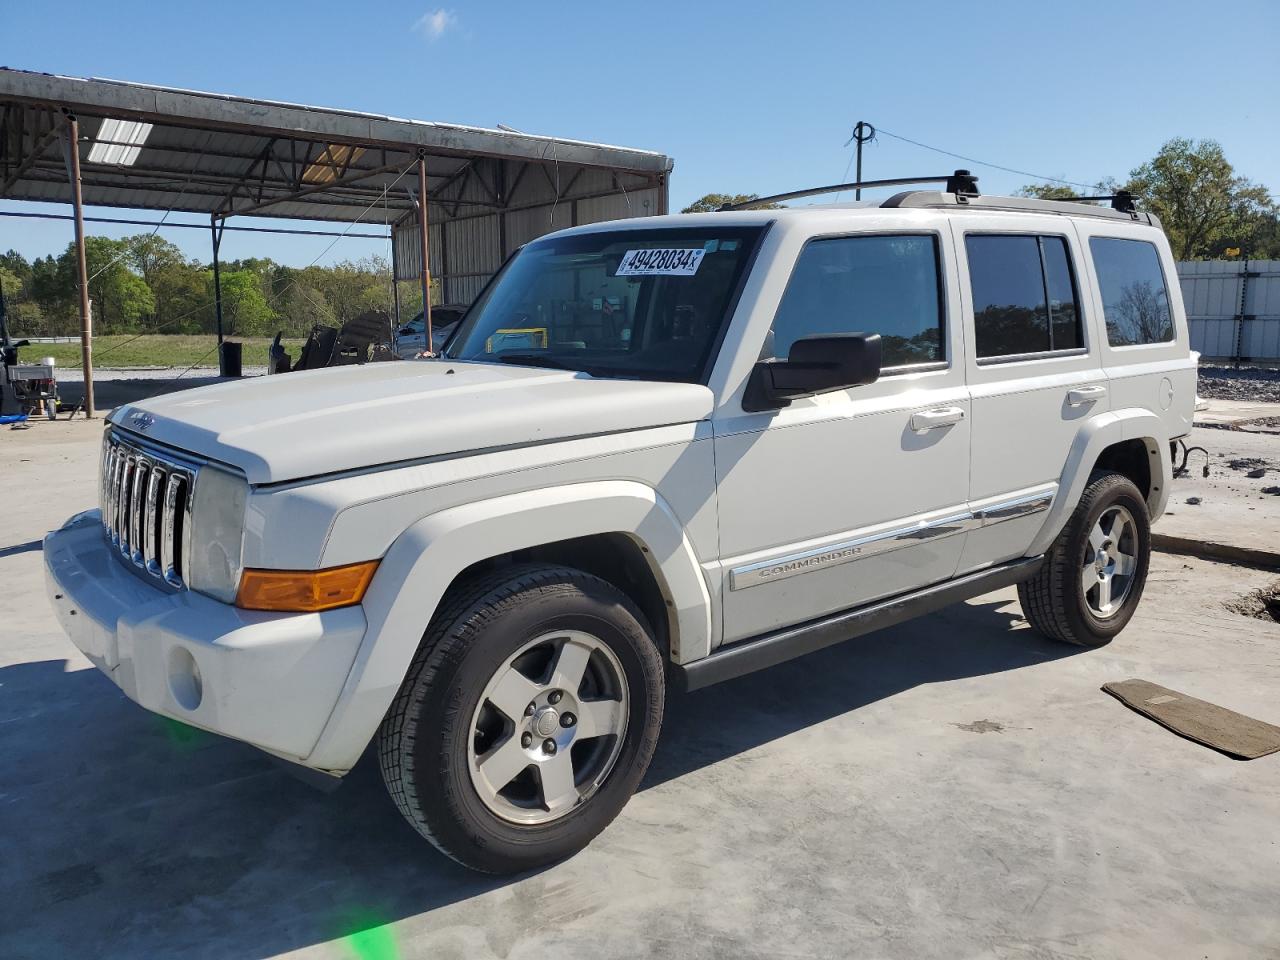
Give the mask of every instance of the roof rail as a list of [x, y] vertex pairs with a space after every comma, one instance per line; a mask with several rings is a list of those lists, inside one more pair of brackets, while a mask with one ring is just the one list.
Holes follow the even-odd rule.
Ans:
[[945, 192], [963, 196], [978, 196], [977, 177], [970, 174], [968, 170], [959, 169], [949, 175], [926, 177], [898, 178], [845, 183], [796, 191], [757, 198], [747, 201], [719, 206], [718, 212], [750, 209], [760, 205], [811, 196], [857, 189], [937, 183], [945, 183]]
[[1052, 214], [1145, 222], [1160, 227], [1159, 219], [1153, 213], [1137, 210], [1132, 203], [1132, 199], [1117, 195], [1111, 208], [1080, 202], [1094, 198], [1076, 198], [1060, 200], [1044, 200], [1023, 197], [987, 196], [968, 197], [935, 191], [915, 190], [898, 193], [880, 203], [880, 208], [967, 208], [975, 211], [996, 210], [1043, 214]]

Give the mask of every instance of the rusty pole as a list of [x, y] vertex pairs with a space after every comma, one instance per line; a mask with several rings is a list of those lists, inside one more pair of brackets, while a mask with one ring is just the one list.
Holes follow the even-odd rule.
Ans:
[[82, 367], [84, 388], [84, 411], [87, 418], [92, 419], [95, 415], [92, 369], [92, 323], [88, 283], [78, 134], [78, 122], [73, 114], [67, 116], [68, 127], [70, 174], [74, 215], [74, 230], [79, 289], [81, 324]]
[[425, 153], [420, 152], [418, 157], [419, 205], [421, 259], [421, 280], [423, 300], [423, 309], [425, 340], [425, 348], [428, 353], [434, 353], [430, 298], [429, 244], [428, 235], [428, 213], [427, 174], [426, 170]]

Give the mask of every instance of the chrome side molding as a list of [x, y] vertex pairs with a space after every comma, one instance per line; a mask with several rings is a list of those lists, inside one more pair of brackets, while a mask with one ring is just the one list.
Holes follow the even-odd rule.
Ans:
[[822, 547], [783, 555], [735, 567], [730, 570], [730, 589], [735, 591], [808, 573], [886, 553], [921, 543], [975, 530], [1001, 522], [1025, 517], [1049, 510], [1055, 493], [1046, 491], [992, 504], [973, 511], [967, 510], [932, 520], [918, 522], [872, 534], [852, 535], [848, 538]]

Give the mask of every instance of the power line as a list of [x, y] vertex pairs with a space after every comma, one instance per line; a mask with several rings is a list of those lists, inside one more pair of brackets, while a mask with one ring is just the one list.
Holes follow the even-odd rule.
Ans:
[[[387, 234], [359, 233], [344, 233], [338, 231], [265, 227], [253, 227], [225, 225], [219, 228], [225, 231], [311, 236], [331, 236], [380, 240], [387, 239]], [[165, 229], [180, 228], [209, 231], [208, 223], [164, 222], [127, 218], [84, 216], [85, 222], [90, 222], [123, 225], [152, 226]], [[69, 221], [74, 219], [73, 215], [25, 211], [0, 210], [0, 217], [9, 217]]]
[[893, 133], [881, 127], [876, 127], [877, 132], [907, 143], [944, 155], [970, 163], [1040, 180], [1093, 190], [1100, 185], [1097, 183], [1083, 183], [1021, 170], [963, 155], [927, 144], [916, 140]]

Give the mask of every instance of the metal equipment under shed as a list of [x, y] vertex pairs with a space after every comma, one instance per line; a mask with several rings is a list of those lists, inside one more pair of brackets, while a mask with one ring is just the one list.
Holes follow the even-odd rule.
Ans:
[[[72, 203], [78, 253], [87, 414], [93, 416], [91, 324], [83, 241], [85, 205], [208, 214], [217, 292], [218, 247], [228, 219], [237, 216], [289, 218], [391, 228], [393, 273], [397, 280], [421, 279], [426, 303], [431, 276], [440, 280], [442, 302], [469, 302], [513, 250], [544, 233], [579, 224], [667, 212], [671, 159], [659, 153], [550, 137], [98, 79], [83, 79], [0, 68], [0, 199]], [[220, 291], [215, 307], [222, 340]]]

